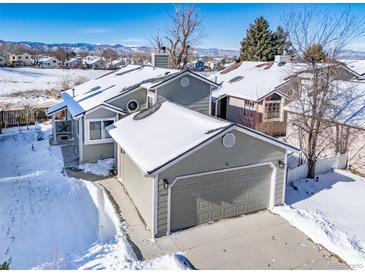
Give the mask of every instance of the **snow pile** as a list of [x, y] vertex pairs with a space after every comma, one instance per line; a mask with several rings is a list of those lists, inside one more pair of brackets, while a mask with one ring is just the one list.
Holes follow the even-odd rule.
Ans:
[[90, 173], [101, 176], [108, 176], [110, 173], [114, 166], [114, 159], [112, 158], [107, 158], [109, 159], [99, 160], [95, 163], [87, 163], [79, 165], [78, 168], [82, 170], [86, 173]]
[[286, 202], [287, 206], [276, 207], [272, 210], [286, 219], [294, 226], [301, 230], [315, 242], [320, 244], [339, 256], [349, 264], [353, 269], [365, 268], [365, 220], [363, 217], [363, 210], [365, 207], [365, 180], [361, 177], [357, 176], [345, 171], [337, 170], [334, 172], [330, 172], [320, 175], [318, 182], [308, 179], [296, 181], [292, 184], [287, 186], [286, 197]]
[[[11, 269], [113, 269], [176, 268], [183, 269], [187, 268], [183, 261], [177, 260], [175, 256], [167, 256], [151, 261], [142, 262], [137, 260], [136, 256], [125, 236], [124, 231], [108, 198], [102, 188], [90, 182], [67, 177], [63, 173], [63, 162], [60, 147], [49, 147], [47, 138], [37, 142], [39, 126], [34, 129], [20, 133], [0, 135], [0, 258], [0, 262], [9, 261]], [[41, 128], [45, 129], [43, 124]]]

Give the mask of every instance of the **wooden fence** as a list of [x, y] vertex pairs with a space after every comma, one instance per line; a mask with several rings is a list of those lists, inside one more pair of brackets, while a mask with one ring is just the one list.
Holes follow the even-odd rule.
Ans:
[[6, 128], [10, 127], [23, 126], [28, 124], [30, 125], [35, 124], [36, 121], [42, 122], [48, 119], [46, 115], [45, 114], [45, 109], [43, 108], [38, 108], [40, 109], [35, 109], [35, 111], [27, 115], [27, 112], [24, 110], [1, 110], [0, 113], [0, 134], [1, 132], [1, 128]]
[[[347, 155], [346, 153], [344, 154], [339, 154], [336, 156], [329, 157], [324, 159], [321, 159], [316, 162], [316, 168], [315, 172], [317, 176], [317, 174], [321, 174], [336, 168], [341, 169], [346, 168], [347, 162]], [[290, 169], [288, 169], [287, 176], [287, 183], [293, 182], [293, 181], [306, 178], [307, 176], [308, 171], [308, 167], [307, 163], [305, 163], [297, 167]]]

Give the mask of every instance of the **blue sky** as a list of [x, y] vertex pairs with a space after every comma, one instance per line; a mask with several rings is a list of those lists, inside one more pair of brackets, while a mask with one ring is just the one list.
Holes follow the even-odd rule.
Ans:
[[[168, 21], [168, 14], [173, 8], [173, 4], [117, 4], [22, 4], [0, 4], [0, 40], [21, 41], [35, 41], [51, 43], [64, 42], [72, 43], [77, 42], [134, 45], [151, 45], [151, 34], [156, 33], [159, 28], [164, 29]], [[204, 18], [204, 22], [206, 37], [199, 46], [204, 47], [231, 48], [239, 48], [239, 43], [245, 33], [246, 29], [255, 18], [261, 15], [268, 20], [273, 30], [280, 24], [280, 17], [286, 10], [303, 8], [304, 4], [196, 4]], [[348, 4], [311, 4], [333, 12], [339, 12], [348, 7]], [[351, 10], [355, 15], [364, 16], [365, 12], [365, 4], [351, 4]], [[352, 47], [356, 49], [365, 49], [365, 39], [359, 39], [353, 43]]]

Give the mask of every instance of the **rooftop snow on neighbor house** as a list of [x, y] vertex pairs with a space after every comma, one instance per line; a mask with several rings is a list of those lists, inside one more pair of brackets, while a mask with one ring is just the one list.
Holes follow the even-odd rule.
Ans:
[[[150, 82], [154, 79], [158, 79], [179, 71], [176, 70], [160, 68], [156, 68], [149, 66], [143, 66], [129, 65], [114, 72], [90, 81], [78, 86], [74, 90], [69, 90], [63, 93], [62, 96], [69, 110], [74, 118], [79, 115], [96, 107], [106, 101], [140, 86], [143, 82]], [[72, 96], [74, 92], [75, 97]]]
[[[333, 83], [334, 89], [338, 94], [334, 103], [333, 101], [334, 107], [328, 112], [327, 117], [329, 117], [338, 123], [351, 126], [353, 127], [365, 129], [365, 82], [357, 81], [337, 81]], [[284, 107], [285, 110], [295, 113], [298, 112], [298, 109], [303, 109], [300, 103], [294, 101]], [[310, 111], [309, 102], [307, 103], [304, 102], [304, 109], [308, 114]]]
[[339, 60], [344, 63], [345, 63], [347, 67], [359, 74], [361, 76], [365, 77], [365, 60], [350, 60], [344, 59], [346, 60]]
[[304, 65], [289, 63], [263, 62], [253, 62], [243, 61], [240, 65], [236, 64], [216, 74], [215, 74], [208, 78], [215, 81], [220, 84], [221, 82], [221, 87], [213, 91], [212, 96], [216, 98], [226, 95], [248, 100], [257, 101], [268, 94], [273, 91], [279, 86], [287, 81], [290, 76], [304, 69]]
[[[142, 112], [127, 117], [120, 120], [107, 128], [108, 132], [112, 137], [126, 152], [133, 161], [147, 174], [162, 166], [171, 160], [181, 155], [232, 125], [232, 123], [226, 122], [188, 109], [167, 101], [161, 104], [159, 108], [155, 106], [156, 110], [146, 117], [140, 119], [136, 119]], [[151, 111], [152, 109], [146, 110]]]

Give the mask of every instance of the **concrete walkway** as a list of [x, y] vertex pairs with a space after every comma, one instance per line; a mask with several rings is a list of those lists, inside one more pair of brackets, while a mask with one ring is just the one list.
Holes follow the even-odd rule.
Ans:
[[159, 238], [154, 241], [151, 240], [151, 232], [147, 230], [136, 209], [120, 183], [114, 177], [97, 182], [107, 190], [113, 199], [119, 213], [126, 224], [125, 229], [134, 248], [140, 259], [150, 259], [162, 256], [169, 253], [182, 252], [197, 269], [348, 269], [348, 266], [337, 257], [319, 245], [313, 243], [308, 237], [292, 226], [284, 219], [267, 211], [240, 217], [224, 220], [211, 224], [204, 225], [185, 230], [170, 236]]

